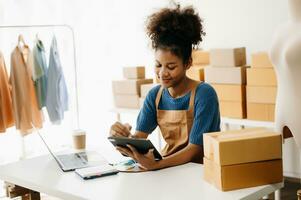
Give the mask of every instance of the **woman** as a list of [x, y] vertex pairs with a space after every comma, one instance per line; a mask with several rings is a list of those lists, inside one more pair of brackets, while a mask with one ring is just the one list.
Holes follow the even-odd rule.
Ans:
[[131, 157], [147, 170], [153, 170], [183, 164], [191, 161], [202, 162], [203, 154], [203, 133], [216, 131], [220, 131], [220, 116], [217, 96], [213, 88], [209, 85], [205, 83], [192, 80], [186, 76], [186, 71], [191, 67], [192, 61], [191, 54], [193, 46], [197, 46], [202, 41], [203, 31], [202, 21], [198, 15], [192, 7], [182, 9], [178, 6], [174, 9], [163, 9], [149, 17], [147, 23], [147, 33], [151, 40], [152, 46], [155, 51], [156, 64], [155, 73], [161, 84], [151, 89], [147, 96], [137, 119], [137, 127], [134, 135], [130, 134], [131, 125], [117, 122], [111, 127], [110, 134], [114, 136], [118, 136], [146, 138], [158, 125], [160, 129], [163, 137], [167, 143], [161, 153], [164, 159], [156, 162], [151, 149], [145, 156], [139, 153], [131, 145], [126, 148], [116, 147], [120, 152]]

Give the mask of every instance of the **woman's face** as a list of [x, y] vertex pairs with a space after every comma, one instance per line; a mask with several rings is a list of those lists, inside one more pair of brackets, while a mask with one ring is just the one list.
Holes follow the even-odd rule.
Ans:
[[155, 72], [157, 77], [160, 81], [162, 86], [166, 88], [178, 86], [176, 85], [180, 82], [181, 82], [186, 75], [186, 70], [189, 68], [186, 66], [184, 66], [182, 59], [172, 53], [171, 51], [162, 49], [158, 49], [155, 53], [156, 64], [155, 68]]

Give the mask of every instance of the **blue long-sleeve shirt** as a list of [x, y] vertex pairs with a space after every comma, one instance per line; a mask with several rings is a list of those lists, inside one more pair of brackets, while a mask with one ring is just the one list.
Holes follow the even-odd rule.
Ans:
[[[203, 133], [211, 132], [220, 131], [220, 114], [219, 109], [218, 98], [214, 89], [208, 84], [203, 82], [198, 85], [196, 89], [194, 105], [194, 119], [189, 138], [190, 143], [199, 145], [203, 145]], [[160, 85], [151, 89], [145, 99], [144, 104], [138, 116], [136, 130], [144, 132], [149, 134], [158, 126], [157, 120], [155, 100], [160, 87]], [[187, 110], [189, 107], [189, 103], [191, 92], [187, 93], [185, 96], [178, 98], [172, 98], [167, 89], [165, 88], [162, 93], [162, 97], [161, 98], [158, 106], [160, 110]]]
[[57, 46], [57, 42], [55, 37], [53, 37], [50, 50], [49, 60], [48, 75], [47, 73], [48, 80], [47, 89], [46, 102], [46, 106], [49, 116], [51, 122], [55, 124], [60, 124], [64, 117], [64, 112], [68, 110], [68, 93], [63, 71], [61, 64]]

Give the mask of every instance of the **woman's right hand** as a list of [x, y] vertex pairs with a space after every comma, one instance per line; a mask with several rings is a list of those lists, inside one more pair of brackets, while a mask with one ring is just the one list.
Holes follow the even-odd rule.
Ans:
[[130, 130], [131, 132], [131, 125], [127, 123], [123, 124], [119, 122], [116, 122], [111, 126], [110, 131], [110, 135], [113, 136], [126, 137], [130, 137], [131, 135]]

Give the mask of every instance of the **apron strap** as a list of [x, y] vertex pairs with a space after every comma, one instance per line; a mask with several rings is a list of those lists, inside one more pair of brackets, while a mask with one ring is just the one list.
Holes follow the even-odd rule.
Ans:
[[157, 94], [155, 102], [156, 108], [157, 111], [158, 109], [159, 103], [161, 98], [164, 87], [162, 86], [161, 86]]
[[191, 91], [190, 101], [189, 102], [189, 106], [188, 110], [193, 113], [194, 113], [194, 103], [195, 97], [196, 89], [200, 83], [199, 81], [196, 85], [195, 83], [195, 85]]
[[[194, 112], [194, 101], [195, 97], [196, 89], [200, 83], [197, 83], [193, 88], [191, 92], [190, 100], [189, 102], [189, 106], [188, 110], [190, 110], [193, 114]], [[157, 94], [155, 102], [156, 108], [158, 110], [159, 103], [161, 98], [164, 87], [162, 86], [161, 86]]]

